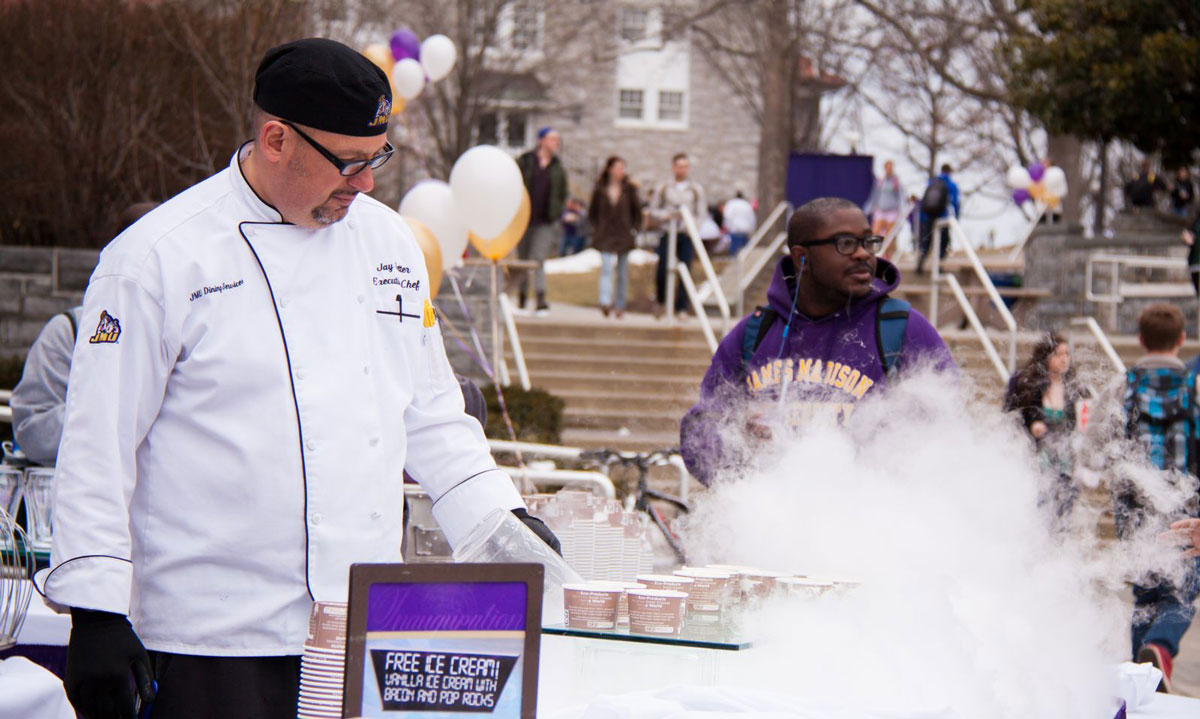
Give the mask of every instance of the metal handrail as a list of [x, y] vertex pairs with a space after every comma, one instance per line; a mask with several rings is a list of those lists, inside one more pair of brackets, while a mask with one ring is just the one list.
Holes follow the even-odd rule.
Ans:
[[1048, 207], [1040, 201], [1035, 201], [1035, 207], [1037, 211], [1029, 227], [1024, 235], [1009, 254], [1009, 260], [1013, 262], [1019, 259], [1024, 248], [1037, 228]]
[[[1179, 258], [1158, 257], [1135, 255], [1121, 255], [1102, 252], [1094, 252], [1088, 258], [1085, 268], [1085, 299], [1092, 302], [1109, 304], [1109, 322], [1116, 329], [1118, 307], [1125, 298], [1120, 280], [1122, 267], [1137, 267], [1147, 269], [1187, 269], [1187, 263]], [[1108, 294], [1100, 294], [1093, 291], [1095, 264], [1110, 264], [1110, 286]]]
[[[744, 270], [744, 258], [750, 254], [768, 234], [778, 219], [788, 210], [792, 207], [790, 202], [782, 200], [758, 227], [746, 245], [734, 255], [734, 264], [735, 278], [733, 291], [736, 307], [736, 313], [738, 317], [744, 316], [744, 294], [762, 267], [762, 263], [756, 263], [757, 269], [752, 273], [747, 274]], [[713, 283], [706, 282], [699, 287], [699, 295], [703, 301], [707, 302], [710, 295], [713, 291]], [[770, 248], [764, 255], [768, 260], [773, 252]], [[785, 233], [780, 233], [776, 238], [785, 236]]]
[[1007, 382], [1011, 372], [1005, 365], [962, 289], [957, 277], [952, 274], [948, 274], [943, 277], [951, 290], [972, 327], [980, 339], [986, 354], [996, 370], [1002, 382]]
[[1105, 333], [1093, 317], [1087, 316], [1070, 318], [1070, 325], [1081, 325], [1087, 328], [1092, 334], [1109, 360], [1118, 371], [1123, 374], [1127, 371], [1127, 367], [1121, 359]]
[[507, 293], [502, 292], [498, 294], [499, 305], [507, 331], [522, 388], [527, 391], [531, 389], [531, 383], [516, 325], [514, 313]]
[[[492, 452], [510, 453], [514, 454], [519, 453], [526, 457], [542, 457], [570, 461], [578, 461], [584, 449], [576, 447], [553, 445], [495, 439], [489, 439], [488, 443]], [[685, 501], [688, 499], [691, 476], [680, 456], [673, 453], [668, 459], [668, 464], [675, 469], [679, 477], [680, 487], [677, 496]], [[558, 470], [565, 472], [570, 470]]]
[[901, 207], [901, 211], [896, 221], [892, 225], [885, 237], [884, 242], [878, 253], [881, 256], [886, 255], [888, 250], [891, 246], [896, 241], [903, 226], [908, 224], [907, 219], [911, 213], [915, 208], [915, 203], [906, 198], [902, 202]]
[[786, 200], [782, 200], [777, 205], [757, 229], [748, 242], [739, 252], [748, 252], [756, 247], [761, 240], [765, 237], [770, 229], [783, 213], [792, 207], [791, 203]]
[[[722, 315], [723, 331], [727, 331], [730, 320], [730, 307], [707, 252], [699, 235], [696, 219], [689, 208], [685, 205], [680, 205], [680, 212], [687, 234], [707, 280], [713, 288], [718, 309]], [[701, 315], [704, 311], [702, 300], [694, 305], [697, 313]], [[697, 293], [694, 298], [700, 298]]]
[[779, 232], [768, 246], [766, 251], [760, 254], [758, 258], [748, 268], [744, 268], [743, 278], [751, 278], [745, 281], [746, 287], [741, 288], [741, 293], [744, 294], [745, 290], [762, 269], [780, 250], [786, 240], [786, 232]]
[[[950, 217], [936, 221], [934, 228], [935, 240], [942, 227], [948, 227], [965, 251], [970, 261], [975, 273], [991, 302], [1000, 315], [1002, 320], [1010, 335], [1008, 365], [1009, 372], [1015, 370], [1017, 347], [1017, 324], [1011, 312], [1000, 296], [991, 278], [956, 218]], [[932, 245], [931, 250], [936, 249], [936, 245]]]
[[718, 341], [698, 293], [687, 266], [683, 264], [677, 264], [676, 271], [700, 324], [703, 333], [711, 351], [715, 354], [718, 347]]

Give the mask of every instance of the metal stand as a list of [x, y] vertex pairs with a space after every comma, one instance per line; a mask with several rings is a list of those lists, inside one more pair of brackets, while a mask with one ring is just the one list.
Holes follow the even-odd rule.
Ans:
[[492, 340], [492, 359], [493, 381], [498, 387], [501, 383], [501, 366], [502, 358], [501, 353], [498, 298], [499, 288], [499, 264], [494, 260], [491, 264], [491, 295], [489, 300]]
[[669, 226], [666, 263], [666, 278], [664, 300], [664, 307], [668, 326], [675, 326], [675, 299], [676, 285], [678, 229], [679, 225], [678, 219], [672, 217]]

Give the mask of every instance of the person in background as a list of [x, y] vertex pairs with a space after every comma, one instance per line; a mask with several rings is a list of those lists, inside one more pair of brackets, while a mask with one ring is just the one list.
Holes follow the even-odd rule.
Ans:
[[1161, 177], [1153, 170], [1150, 160], [1144, 158], [1140, 163], [1139, 172], [1124, 185], [1124, 192], [1127, 206], [1135, 212], [1140, 212], [1144, 210], [1152, 210], [1155, 206], [1158, 193], [1165, 192], [1169, 189]]
[[[921, 223], [920, 252], [915, 270], [918, 275], [923, 274], [923, 267], [932, 245], [934, 225], [937, 220], [949, 218], [952, 209], [954, 218], [960, 218], [960, 190], [951, 177], [951, 165], [943, 164], [939, 175], [931, 180], [920, 201]], [[939, 258], [944, 260], [949, 251], [950, 243], [949, 227], [942, 227], [939, 236]]]
[[578, 198], [573, 196], [568, 198], [562, 218], [563, 233], [559, 248], [559, 257], [565, 257], [580, 252], [586, 247], [589, 230], [587, 219], [587, 211]]
[[730, 255], [736, 255], [749, 241], [756, 228], [756, 215], [751, 203], [745, 199], [744, 195], [739, 189], [734, 197], [726, 202], [723, 209], [725, 229], [728, 233], [730, 238]]
[[[1199, 458], [1195, 456], [1196, 443], [1200, 436], [1200, 410], [1197, 406], [1196, 373], [1189, 371], [1178, 356], [1185, 339], [1185, 321], [1182, 311], [1172, 304], [1158, 303], [1144, 309], [1138, 320], [1138, 339], [1145, 353], [1127, 373], [1123, 403], [1127, 437], [1141, 444], [1151, 464], [1170, 475], [1186, 478], [1195, 476]], [[1179, 652], [1179, 642], [1188, 629], [1195, 614], [1194, 602], [1200, 591], [1200, 560], [1190, 560], [1181, 587], [1164, 581], [1133, 584], [1134, 607], [1131, 626], [1132, 653], [1136, 662], [1153, 664], [1164, 673], [1159, 691], [1170, 692], [1173, 659]], [[1153, 510], [1129, 482], [1114, 493], [1114, 518], [1118, 538], [1127, 539], [1142, 525]], [[1197, 500], [1194, 496], [1187, 504], [1185, 512], [1195, 518]]]
[[1170, 188], [1171, 209], [1174, 214], [1181, 217], [1187, 217], [1196, 199], [1196, 187], [1187, 167], [1182, 166], [1177, 169], [1176, 175], [1173, 179]]
[[628, 287], [628, 255], [634, 248], [637, 229], [642, 222], [642, 209], [636, 186], [629, 179], [623, 159], [612, 155], [606, 161], [605, 166], [597, 180], [589, 206], [587, 218], [593, 230], [593, 246], [601, 255], [602, 260], [598, 291], [598, 303], [604, 316], [614, 313], [616, 318], [622, 318], [626, 304]]
[[[55, 464], [61, 438], [67, 392], [67, 384], [80, 321], [81, 306], [76, 306], [54, 316], [45, 325], [27, 354], [21, 378], [14, 390], [10, 401], [13, 417], [14, 439], [29, 460], [35, 464], [50, 466]], [[154, 202], [133, 203], [119, 215], [118, 235], [159, 204]]]
[[[894, 173], [894, 164], [890, 159], [884, 162], [884, 175], [875, 180], [870, 194], [863, 208], [864, 213], [872, 219], [872, 233], [886, 237], [899, 218], [904, 198], [904, 189], [899, 179]], [[893, 243], [882, 256], [889, 260], [896, 243]]]
[[720, 208], [716, 206], [710, 206], [703, 217], [698, 218], [700, 238], [707, 254], [711, 257], [721, 251], [722, 247], [723, 233], [722, 228], [723, 214]]
[[[561, 229], [560, 223], [568, 193], [566, 172], [557, 154], [561, 144], [560, 134], [551, 127], [541, 127], [537, 133], [537, 146], [517, 159], [531, 203], [530, 223], [518, 246], [519, 259], [536, 261], [537, 267], [532, 271], [537, 315], [548, 314], [549, 306], [546, 297], [546, 281], [544, 262], [559, 244]], [[530, 272], [524, 272], [519, 287], [519, 305], [525, 309], [528, 297]]]
[[[708, 487], [727, 470], [741, 473], [761, 442], [772, 442], [771, 431], [761, 422], [761, 413], [746, 414], [747, 404], [775, 407], [787, 400], [794, 423], [846, 419], [862, 399], [873, 397], [901, 376], [927, 363], [942, 372], [958, 372], [944, 341], [924, 317], [906, 302], [888, 296], [900, 283], [899, 270], [891, 263], [875, 256], [882, 243], [855, 202], [841, 198], [816, 198], [797, 209], [787, 224], [788, 255], [779, 259], [767, 295], [768, 303], [741, 320], [722, 340], [701, 383], [700, 398], [681, 421], [681, 454], [691, 474]], [[731, 436], [726, 432], [731, 423], [744, 429], [743, 436]]]
[[1187, 225], [1181, 232], [1181, 239], [1188, 247], [1187, 263], [1192, 283], [1197, 296], [1200, 297], [1200, 242], [1197, 241], [1200, 236], [1200, 207], [1195, 207], [1192, 212]]
[[1090, 395], [1078, 380], [1072, 365], [1069, 345], [1060, 335], [1050, 332], [1034, 345], [1029, 361], [1011, 380], [1004, 401], [1004, 411], [1018, 413], [1024, 427], [1036, 444], [1043, 468], [1053, 479], [1053, 485], [1041, 493], [1039, 504], [1051, 503], [1058, 518], [1064, 518], [1070, 511], [1080, 492], [1073, 481], [1074, 454], [1070, 439], [1077, 426], [1077, 403]]
[[[683, 312], [687, 310], [688, 301], [681, 283], [677, 282], [674, 301], [666, 299], [666, 293], [668, 266], [669, 221], [681, 219], [680, 206], [687, 206], [697, 223], [701, 223], [707, 215], [707, 205], [703, 187], [690, 178], [690, 162], [687, 154], [679, 153], [672, 158], [673, 179], [660, 185], [654, 195], [650, 210], [651, 217], [659, 222], [663, 229], [658, 249], [658, 262], [656, 270], [656, 298], [664, 312]], [[676, 261], [688, 267], [695, 254], [687, 230], [680, 221], [676, 247]]]

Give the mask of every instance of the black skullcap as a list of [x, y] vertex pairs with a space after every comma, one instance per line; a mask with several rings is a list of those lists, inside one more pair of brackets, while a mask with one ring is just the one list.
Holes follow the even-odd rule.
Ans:
[[364, 55], [341, 43], [323, 38], [308, 38], [281, 45], [267, 51], [256, 72], [253, 100], [266, 113], [294, 123], [337, 134], [364, 137], [385, 133], [391, 112], [391, 90], [387, 75]]

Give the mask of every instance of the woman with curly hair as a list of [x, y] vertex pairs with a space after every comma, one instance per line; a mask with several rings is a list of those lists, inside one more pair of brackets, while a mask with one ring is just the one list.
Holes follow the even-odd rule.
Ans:
[[1055, 482], [1041, 494], [1040, 503], [1053, 502], [1057, 516], [1061, 518], [1069, 512], [1079, 492], [1073, 481], [1074, 455], [1071, 440], [1077, 422], [1076, 411], [1077, 403], [1091, 396], [1078, 380], [1072, 367], [1070, 349], [1064, 338], [1052, 331], [1034, 345], [1029, 362], [1010, 379], [1005, 398], [1004, 410], [1018, 414], [1024, 427], [1036, 444], [1043, 468]]

